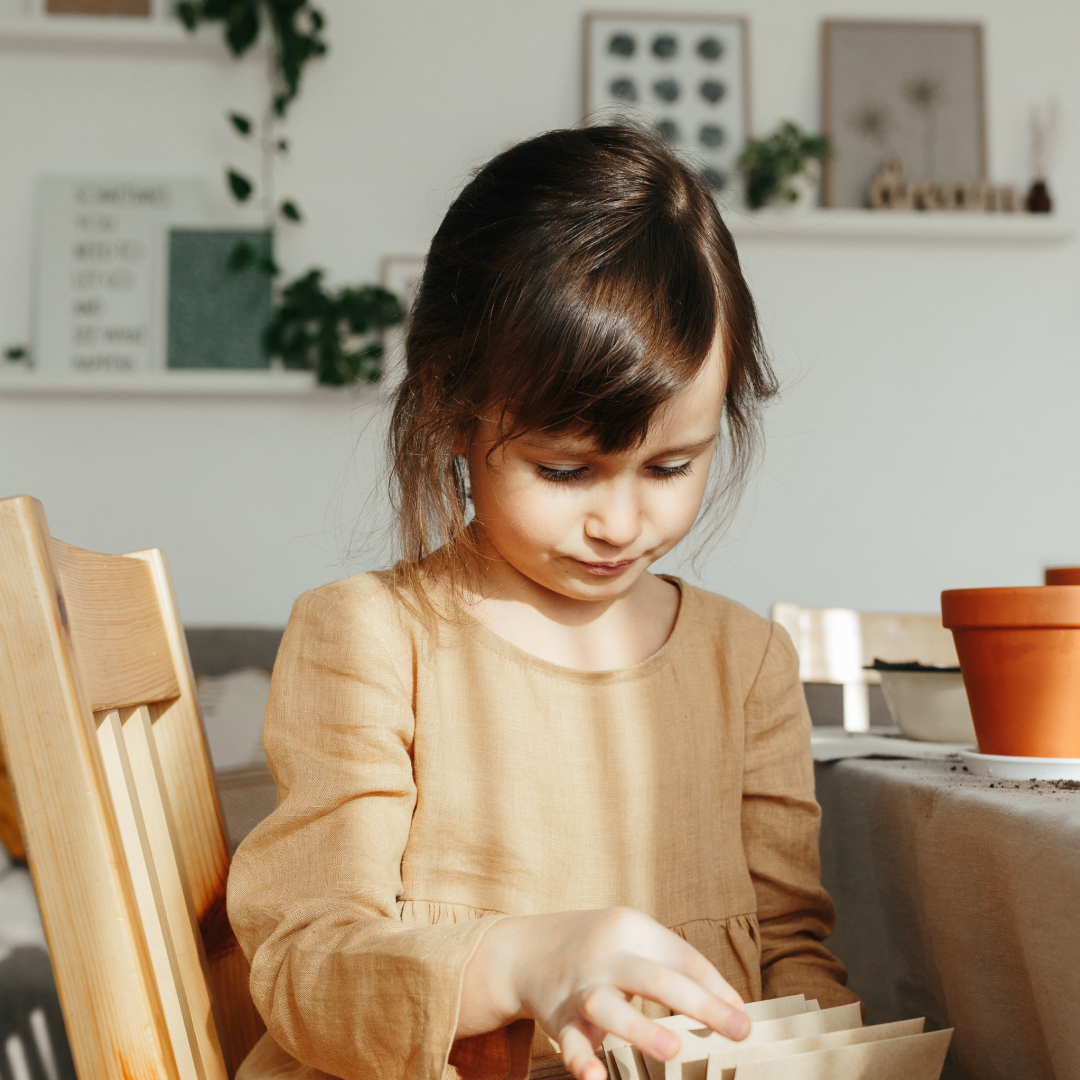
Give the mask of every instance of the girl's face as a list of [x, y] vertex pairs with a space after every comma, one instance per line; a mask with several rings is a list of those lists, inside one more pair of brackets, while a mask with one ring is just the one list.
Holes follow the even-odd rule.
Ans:
[[493, 422], [480, 421], [468, 453], [472, 497], [476, 512], [476, 528], [481, 544], [504, 562], [510, 573], [567, 598], [588, 601], [611, 600], [627, 594], [649, 566], [676, 545], [690, 530], [700, 509], [720, 427], [726, 380], [719, 339], [695, 381], [658, 411], [641, 446], [619, 453], [600, 454], [591, 439], [529, 432], [488, 454], [496, 435]]

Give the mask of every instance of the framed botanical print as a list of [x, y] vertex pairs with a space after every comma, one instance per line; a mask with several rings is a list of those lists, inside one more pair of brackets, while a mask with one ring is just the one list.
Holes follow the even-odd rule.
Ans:
[[914, 182], [947, 186], [959, 184], [976, 185], [986, 178], [986, 150], [982, 26], [977, 23], [868, 21], [835, 20], [823, 23], [823, 121], [834, 151], [825, 168], [825, 203], [830, 206], [847, 207], [866, 206], [871, 183], [887, 163], [897, 163], [904, 176]]

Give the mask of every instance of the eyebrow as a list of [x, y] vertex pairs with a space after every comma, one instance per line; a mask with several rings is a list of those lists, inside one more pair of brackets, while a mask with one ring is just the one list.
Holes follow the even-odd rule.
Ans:
[[[591, 446], [583, 442], [573, 443], [537, 443], [524, 436], [521, 440], [523, 445], [542, 452], [572, 456], [590, 455], [588, 456], [606, 456], [599, 453]], [[703, 439], [684, 445], [664, 448], [656, 452], [652, 457], [661, 457], [669, 455], [680, 455], [697, 451], [706, 446], [718, 438], [719, 432]]]

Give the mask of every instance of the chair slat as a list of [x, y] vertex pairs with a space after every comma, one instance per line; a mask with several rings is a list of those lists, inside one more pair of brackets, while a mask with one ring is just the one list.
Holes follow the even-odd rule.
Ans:
[[225, 894], [229, 863], [229, 850], [221, 815], [185, 638], [177, 614], [168, 566], [162, 551], [153, 549], [129, 554], [125, 558], [144, 561], [152, 574], [180, 694], [173, 700], [150, 707], [155, 742], [167, 796], [176, 827], [176, 835], [204, 945], [214, 997], [222, 1020], [223, 1052], [231, 1074], [266, 1030], [250, 998], [248, 965], [229, 924], [225, 908]]
[[146, 940], [181, 1080], [207, 1080], [199, 1055], [195, 1053], [196, 1035], [159, 879], [155, 855], [148, 835], [138, 791], [125, 741], [120, 713], [116, 709], [99, 714], [98, 741], [140, 914], [140, 920]]
[[61, 588], [60, 604], [61, 618], [66, 617], [74, 649], [84, 678], [84, 684], [93, 712], [169, 699], [178, 696], [179, 689], [151, 570], [144, 561], [92, 553], [52, 540], [52, 552]]
[[185, 870], [179, 850], [178, 835], [166, 794], [149, 711], [144, 706], [120, 712], [125, 743], [160, 891], [176, 955], [177, 974], [193, 1020], [196, 1057], [201, 1061], [201, 1075], [207, 1080], [229, 1080], [219, 1036], [221, 1022], [209, 989], [209, 971]]
[[0, 501], [0, 733], [5, 761], [20, 812], [21, 826], [51, 954], [79, 1080], [179, 1080], [162, 1007], [153, 985], [153, 972], [101, 762], [89, 699], [78, 668], [43, 510], [37, 500], [22, 497]]

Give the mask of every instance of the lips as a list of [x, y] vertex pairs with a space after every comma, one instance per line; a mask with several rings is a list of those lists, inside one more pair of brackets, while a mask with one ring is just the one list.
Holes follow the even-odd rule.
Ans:
[[613, 563], [591, 563], [578, 560], [581, 566], [590, 573], [599, 576], [615, 576], [622, 573], [631, 566], [636, 560], [631, 559]]

